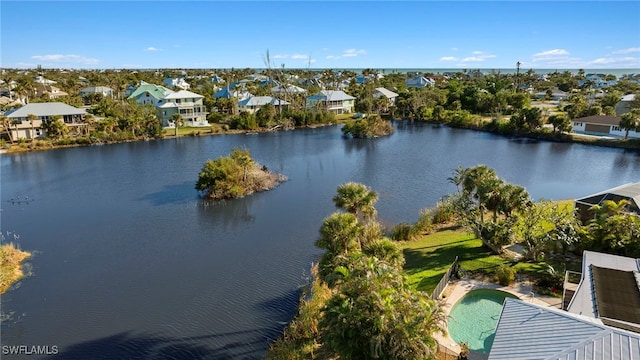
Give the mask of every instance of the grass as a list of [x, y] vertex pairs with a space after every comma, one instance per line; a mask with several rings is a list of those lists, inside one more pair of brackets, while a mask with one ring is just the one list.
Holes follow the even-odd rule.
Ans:
[[21, 264], [24, 260], [31, 256], [31, 254], [16, 248], [13, 243], [0, 245], [0, 294], [4, 293], [16, 282], [21, 279], [24, 275]]
[[492, 254], [489, 249], [483, 247], [481, 240], [463, 230], [443, 230], [424, 237], [416, 241], [401, 243], [405, 259], [404, 271], [408, 276], [408, 283], [417, 290], [424, 291], [431, 293], [435, 288], [442, 277], [458, 255], [461, 268], [469, 273], [487, 276], [492, 276], [501, 265], [509, 265], [514, 267], [518, 273], [524, 273], [532, 275], [540, 275], [546, 271], [546, 266], [542, 263], [515, 262], [497, 255]]
[[[223, 132], [221, 124], [209, 124], [212, 126], [206, 127], [180, 127], [178, 130], [178, 136], [203, 135], [215, 134], [219, 134]], [[163, 129], [163, 135], [167, 137], [175, 136], [175, 129], [171, 128]]]

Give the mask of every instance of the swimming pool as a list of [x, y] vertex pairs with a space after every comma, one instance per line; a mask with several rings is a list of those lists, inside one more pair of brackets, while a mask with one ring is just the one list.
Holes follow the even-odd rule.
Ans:
[[450, 312], [448, 318], [448, 328], [451, 338], [458, 343], [464, 342], [468, 344], [470, 350], [486, 353], [490, 351], [493, 341], [495, 333], [495, 329], [501, 312], [503, 303], [505, 298], [518, 298], [509, 293], [503, 291], [486, 289], [479, 289], [473, 290], [464, 295], [453, 307]]

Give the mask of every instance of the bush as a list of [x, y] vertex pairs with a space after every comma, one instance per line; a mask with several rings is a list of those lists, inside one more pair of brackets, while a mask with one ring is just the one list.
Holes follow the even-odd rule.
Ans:
[[394, 227], [391, 233], [391, 239], [395, 241], [408, 241], [412, 240], [416, 237], [417, 233], [416, 228], [406, 223], [400, 223]]
[[413, 226], [414, 230], [416, 234], [421, 234], [426, 232], [430, 230], [432, 226], [433, 222], [433, 217], [434, 209], [424, 209], [420, 211], [419, 218]]
[[496, 277], [500, 285], [507, 286], [510, 284], [515, 281], [516, 271], [515, 269], [507, 265], [501, 265], [496, 272]]

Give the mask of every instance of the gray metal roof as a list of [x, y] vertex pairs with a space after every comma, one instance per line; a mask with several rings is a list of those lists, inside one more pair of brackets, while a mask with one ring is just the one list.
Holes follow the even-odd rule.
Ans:
[[277, 99], [270, 96], [254, 96], [238, 101], [238, 105], [243, 106], [263, 106], [267, 104], [271, 104], [275, 106], [284, 105], [289, 105], [287, 101]]
[[381, 87], [379, 88], [375, 88], [375, 91], [383, 96], [384, 96], [389, 99], [394, 98], [398, 96], [398, 94], [385, 88]]
[[495, 336], [488, 360], [567, 360], [571, 359], [592, 360], [627, 360], [640, 359], [640, 334], [634, 333], [605, 326], [599, 320], [566, 312], [555, 308], [544, 307], [514, 299], [507, 298], [505, 302], [496, 330]]
[[194, 98], [205, 98], [202, 95], [185, 90], [179, 90], [181, 91], [174, 92], [169, 94], [165, 96], [165, 99], [173, 99]]
[[349, 95], [339, 90], [323, 90], [313, 95], [308, 98], [315, 99], [323, 101], [336, 101], [353, 100], [356, 98]]
[[60, 102], [52, 102], [48, 103], [31, 103], [26, 105], [7, 115], [10, 118], [21, 118], [28, 117], [28, 115], [32, 114], [36, 116], [77, 115], [86, 114], [86, 111]]

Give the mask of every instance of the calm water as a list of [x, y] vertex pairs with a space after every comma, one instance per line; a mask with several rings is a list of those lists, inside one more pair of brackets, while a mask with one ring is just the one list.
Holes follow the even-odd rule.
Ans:
[[[2, 345], [57, 345], [64, 359], [111, 358], [170, 358], [253, 359], [262, 357], [266, 348], [294, 314], [300, 286], [306, 282], [310, 265], [320, 252], [313, 245], [323, 218], [335, 210], [331, 201], [337, 186], [348, 181], [365, 182], [381, 195], [377, 207], [381, 220], [388, 224], [416, 221], [420, 210], [433, 205], [443, 195], [456, 190], [446, 179], [459, 164], [466, 167], [482, 163], [494, 168], [505, 180], [525, 186], [534, 198], [560, 199], [577, 197], [640, 179], [640, 155], [634, 152], [570, 144], [520, 142], [480, 132], [408, 124], [397, 123], [397, 132], [390, 137], [368, 140], [345, 140], [337, 127], [262, 134], [173, 139], [1, 156], [1, 230], [20, 233], [20, 247], [36, 252], [29, 262], [32, 274], [2, 298], [2, 313], [10, 319], [2, 323]], [[257, 161], [288, 176], [290, 180], [271, 191], [217, 205], [204, 206], [193, 187], [204, 160], [228, 154], [236, 146], [247, 146]]]

